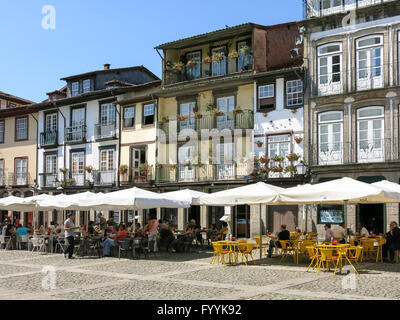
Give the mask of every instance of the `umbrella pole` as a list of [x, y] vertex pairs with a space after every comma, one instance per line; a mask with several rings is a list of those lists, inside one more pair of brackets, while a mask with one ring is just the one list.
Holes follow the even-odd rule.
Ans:
[[345, 233], [345, 239], [347, 243], [348, 234], [347, 219], [347, 210], [348, 200], [345, 200], [344, 203], [344, 217]]
[[260, 249], [259, 247], [260, 255], [260, 262], [262, 259], [262, 206], [260, 203], [259, 208], [259, 222], [260, 228], [259, 226], [260, 240]]

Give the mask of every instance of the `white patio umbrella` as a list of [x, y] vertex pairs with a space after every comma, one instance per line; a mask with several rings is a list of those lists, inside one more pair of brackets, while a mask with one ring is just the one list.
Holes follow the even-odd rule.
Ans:
[[86, 208], [91, 208], [95, 210], [134, 210], [143, 209], [166, 208], [186, 208], [190, 207], [190, 201], [178, 200], [176, 198], [152, 192], [135, 187], [134, 188], [108, 193], [105, 194], [99, 197], [79, 201], [79, 207], [83, 210]]
[[39, 211], [62, 210], [86, 210], [80, 206], [80, 203], [84, 203], [86, 201], [96, 199], [101, 197], [105, 194], [101, 193], [97, 193], [85, 192], [84, 193], [72, 194], [71, 195], [61, 194], [54, 196], [50, 198], [37, 201], [37, 208]]
[[185, 190], [180, 190], [171, 192], [163, 193], [161, 194], [163, 195], [174, 198], [178, 200], [182, 200], [191, 203], [191, 205], [197, 206], [200, 205], [200, 200], [199, 202], [200, 197], [209, 195], [206, 193], [201, 192], [188, 189], [183, 189]]
[[396, 183], [385, 180], [386, 181], [382, 181], [375, 183], [371, 184], [374, 186], [382, 189], [388, 192], [396, 192], [400, 193], [400, 185]]
[[0, 209], [3, 210], [18, 211], [25, 212], [34, 211], [37, 207], [37, 203], [40, 201], [52, 199], [55, 196], [53, 196], [46, 194], [42, 194], [40, 195], [24, 198], [11, 196], [6, 198], [0, 199]]

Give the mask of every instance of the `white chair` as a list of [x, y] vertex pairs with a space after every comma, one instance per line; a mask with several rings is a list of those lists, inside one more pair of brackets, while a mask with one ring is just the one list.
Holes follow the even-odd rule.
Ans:
[[7, 249], [8, 249], [11, 243], [11, 237], [1, 236], [0, 237], [0, 249], [4, 246], [5, 251]]
[[[59, 238], [56, 240], [56, 244], [55, 251], [56, 253], [58, 249], [62, 252], [60, 253], [64, 253], [65, 249], [69, 246], [68, 240], [65, 238]], [[60, 242], [61, 241], [58, 241], [62, 239], [64, 239], [64, 243]]]
[[33, 237], [31, 240], [32, 248], [32, 252], [34, 252], [36, 248], [37, 250], [35, 251], [40, 252], [45, 252], [45, 239], [43, 238], [37, 237]]

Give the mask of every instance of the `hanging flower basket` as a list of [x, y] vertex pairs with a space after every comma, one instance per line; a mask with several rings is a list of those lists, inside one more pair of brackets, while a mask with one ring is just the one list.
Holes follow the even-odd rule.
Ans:
[[235, 50], [231, 50], [229, 54], [228, 53], [229, 58], [234, 59], [240, 58], [239, 57], [239, 53]]
[[194, 116], [195, 119], [202, 119], [203, 117], [204, 116], [200, 113], [196, 112]]
[[169, 117], [167, 116], [163, 116], [160, 118], [160, 122], [163, 123], [168, 123], [169, 121]]
[[208, 64], [210, 64], [212, 60], [210, 56], [206, 56], [203, 61], [203, 63]]
[[221, 51], [220, 53], [214, 53], [212, 57], [212, 61], [217, 62], [222, 62], [220, 61], [224, 60], [224, 55]]
[[267, 118], [268, 117], [268, 113], [264, 113], [263, 116], [265, 118]]
[[211, 112], [216, 110], [217, 109], [217, 105], [213, 104], [209, 104], [207, 107], [207, 111], [210, 111]]
[[219, 116], [223, 116], [224, 114], [224, 113], [220, 111], [217, 111], [213, 114], [217, 117]]
[[268, 165], [271, 159], [267, 156], [263, 156], [261, 157], [260, 158], [260, 162], [266, 165]]
[[121, 165], [119, 169], [119, 173], [122, 175], [127, 174], [128, 170], [128, 166], [126, 165]]
[[60, 168], [59, 171], [64, 174], [66, 174], [68, 172], [68, 168]]
[[302, 137], [295, 137], [294, 139], [297, 144], [302, 144], [300, 143], [304, 140], [303, 139]]
[[275, 162], [283, 162], [285, 158], [282, 156], [277, 156], [277, 155], [271, 158], [271, 160]]
[[263, 146], [264, 142], [260, 141], [257, 141], [256, 144], [258, 148], [261, 148]]
[[179, 116], [177, 117], [178, 121], [183, 121], [188, 119], [188, 116]]
[[187, 67], [191, 68], [196, 67], [197, 63], [197, 62], [193, 60], [189, 60], [186, 65]]
[[286, 172], [284, 173], [293, 173], [297, 172], [297, 170], [295, 166], [287, 166], [284, 171]]
[[233, 110], [233, 114], [242, 114], [243, 112], [243, 110], [239, 107], [238, 107]]
[[286, 157], [290, 162], [297, 161], [299, 160], [301, 156], [300, 155], [295, 153], [290, 153], [292, 154], [288, 154]]

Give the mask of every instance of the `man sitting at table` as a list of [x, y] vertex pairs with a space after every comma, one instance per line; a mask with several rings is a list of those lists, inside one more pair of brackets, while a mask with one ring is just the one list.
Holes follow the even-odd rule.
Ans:
[[285, 225], [281, 225], [281, 232], [276, 236], [271, 235], [270, 238], [271, 238], [269, 246], [268, 254], [268, 258], [271, 258], [272, 256], [272, 251], [274, 247], [281, 248], [281, 244], [280, 244], [279, 240], [284, 240], [282, 241], [289, 240], [290, 240], [290, 233], [287, 229], [287, 226]]
[[163, 224], [161, 225], [160, 232], [160, 244], [161, 246], [165, 246], [167, 250], [171, 247], [172, 247], [175, 240], [175, 239], [171, 230], [170, 229], [169, 225], [169, 221], [164, 220]]
[[389, 249], [389, 260], [386, 260], [391, 263], [395, 263], [394, 256], [396, 250], [400, 250], [400, 230], [397, 223], [393, 221], [393, 222], [390, 223], [390, 229], [388, 233], [386, 235], [387, 242], [382, 248], [382, 254], [384, 259], [388, 258], [387, 257], [387, 252]]
[[341, 243], [343, 244], [346, 243], [345, 238], [346, 238], [345, 231], [345, 226], [343, 222], [342, 224], [335, 226], [332, 231], [333, 231], [334, 238], [339, 238], [341, 239], [340, 242]]

